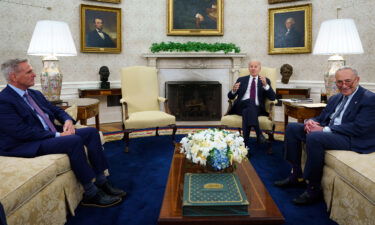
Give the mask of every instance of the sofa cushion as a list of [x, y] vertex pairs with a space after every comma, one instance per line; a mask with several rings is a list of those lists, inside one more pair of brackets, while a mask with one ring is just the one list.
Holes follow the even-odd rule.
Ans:
[[355, 152], [351, 151], [335, 150], [326, 151], [325, 160], [325, 164], [330, 167], [334, 169], [339, 176], [345, 181], [372, 202], [375, 203], [375, 152], [370, 154], [359, 154]]
[[64, 173], [70, 170], [71, 170], [69, 159], [68, 155], [66, 154], [49, 154], [51, 155], [47, 155], [49, 159], [54, 161], [55, 162], [56, 170], [56, 175], [59, 175]]
[[4, 205], [4, 210], [6, 215], [10, 214], [30, 199], [46, 186], [54, 180], [56, 176], [56, 170], [55, 161], [50, 159], [50, 156], [44, 156], [32, 158], [4, 157], [0, 156], [0, 191], [0, 202]]

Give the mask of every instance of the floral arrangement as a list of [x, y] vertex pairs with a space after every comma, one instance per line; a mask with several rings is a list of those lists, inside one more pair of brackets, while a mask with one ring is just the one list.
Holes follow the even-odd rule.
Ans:
[[182, 145], [180, 152], [185, 154], [187, 159], [191, 160], [194, 163], [199, 164], [205, 166], [207, 164], [217, 171], [222, 170], [232, 165], [236, 162], [241, 163], [242, 160], [245, 159], [248, 152], [248, 149], [245, 147], [243, 138], [240, 136], [239, 132], [231, 132], [226, 130], [220, 129], [208, 129], [189, 134], [180, 141]]
[[240, 48], [234, 44], [232, 43], [212, 43], [192, 42], [182, 43], [176, 42], [172, 42], [164, 43], [166, 42], [163, 42], [159, 43], [153, 43], [150, 49], [152, 53], [163, 51], [174, 52], [193, 52], [206, 51], [213, 52], [224, 51], [224, 53], [228, 53], [234, 51], [232, 52], [238, 53], [240, 52]]

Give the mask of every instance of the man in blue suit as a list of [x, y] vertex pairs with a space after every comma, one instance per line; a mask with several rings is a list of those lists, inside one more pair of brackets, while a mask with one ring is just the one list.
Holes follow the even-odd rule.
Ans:
[[[35, 157], [50, 154], [67, 154], [70, 161], [71, 167], [77, 178], [83, 186], [85, 191], [82, 204], [88, 206], [106, 207], [119, 203], [126, 193], [119, 189], [113, 187], [108, 181], [104, 173], [109, 168], [103, 152], [98, 131], [94, 128], [75, 129], [73, 124], [74, 120], [60, 108], [53, 105], [45, 99], [41, 92], [28, 88], [34, 85], [34, 80], [36, 76], [31, 66], [26, 59], [13, 59], [7, 61], [1, 65], [1, 70], [8, 84], [0, 93], [0, 155], [4, 156], [27, 157]], [[56, 119], [64, 126], [56, 126], [51, 122]], [[84, 146], [87, 146], [87, 157], [86, 156]], [[90, 161], [90, 166], [86, 158]]]
[[[340, 93], [333, 96], [329, 99], [326, 107], [319, 116], [305, 121], [304, 124], [300, 123], [292, 123], [287, 125], [285, 138], [286, 158], [291, 164], [292, 168], [291, 174], [286, 179], [275, 182], [275, 185], [280, 187], [299, 186], [304, 186], [306, 180], [307, 186], [306, 191], [298, 197], [292, 200], [294, 204], [310, 204], [322, 199], [321, 180], [323, 172], [325, 150], [329, 149], [354, 151], [360, 153], [370, 153], [375, 151], [375, 94], [358, 85], [360, 79], [356, 70], [349, 67], [342, 67], [335, 74], [336, 84]], [[306, 147], [307, 159], [304, 171], [302, 174], [301, 165], [301, 142], [306, 142]]]
[[271, 100], [275, 100], [275, 93], [271, 86], [270, 79], [260, 76], [259, 73], [261, 70], [261, 63], [258, 61], [251, 61], [248, 65], [250, 75], [239, 77], [234, 85], [232, 89], [228, 94], [228, 99], [235, 99], [233, 106], [229, 112], [229, 114], [236, 114], [242, 116], [242, 127], [244, 140], [246, 147], [248, 144], [250, 131], [252, 126], [256, 133], [258, 143], [265, 143], [266, 141], [259, 127], [258, 116], [263, 115], [268, 116], [265, 107], [265, 102], [266, 98]]

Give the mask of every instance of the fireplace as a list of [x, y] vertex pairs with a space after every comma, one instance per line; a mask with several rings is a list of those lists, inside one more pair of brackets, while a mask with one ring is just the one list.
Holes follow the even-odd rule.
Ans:
[[165, 83], [165, 95], [168, 99], [169, 107], [172, 114], [176, 116], [176, 121], [217, 121], [221, 119], [222, 112], [221, 111], [222, 108], [221, 103], [221, 84], [216, 81], [169, 81]]

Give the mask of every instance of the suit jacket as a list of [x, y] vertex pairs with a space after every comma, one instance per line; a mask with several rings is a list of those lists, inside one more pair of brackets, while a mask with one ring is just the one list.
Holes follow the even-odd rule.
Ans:
[[[55, 137], [55, 133], [48, 130], [45, 130], [37, 115], [21, 96], [14, 91], [11, 87], [7, 86], [0, 93], [0, 155], [6, 156], [35, 157], [42, 141], [46, 139]], [[63, 124], [67, 120], [69, 119], [75, 122], [66, 112], [58, 107], [53, 105], [45, 99], [42, 93], [36, 90], [28, 89], [29, 94], [39, 106], [49, 117], [52, 122], [56, 119]], [[57, 131], [62, 131], [62, 126], [56, 126]]]
[[[341, 125], [335, 125], [329, 126], [332, 132], [348, 136], [351, 142], [351, 150], [361, 153], [369, 153], [375, 151], [375, 94], [372, 92], [360, 86], [352, 98], [343, 115]], [[325, 109], [324, 109], [320, 115], [312, 119], [318, 122], [323, 126], [328, 126], [330, 120], [330, 116], [335, 110], [337, 106], [341, 101], [344, 95], [340, 94], [336, 94], [330, 98]]]
[[[261, 81], [258, 77], [257, 88], [257, 94], [259, 105], [259, 114], [262, 115], [268, 115], [265, 108], [265, 102], [266, 98], [267, 98], [273, 101], [276, 97], [275, 93], [271, 86], [270, 80], [267, 77], [266, 80], [267, 84], [271, 87], [266, 91], [263, 87]], [[234, 102], [233, 107], [230, 109], [229, 114], [235, 114], [239, 105], [239, 104], [247, 89], [249, 82], [250, 75], [246, 75], [248, 76], [243, 76], [238, 78], [236, 82], [236, 83], [240, 82], [241, 83], [239, 88], [236, 93], [232, 94], [232, 91], [229, 91], [228, 96], [229, 99], [232, 99], [237, 98]]]
[[103, 40], [95, 29], [87, 34], [87, 41], [86, 46], [89, 47], [107, 47], [114, 48], [115, 46], [115, 44], [111, 38], [107, 33], [103, 32], [102, 32], [105, 38]]

